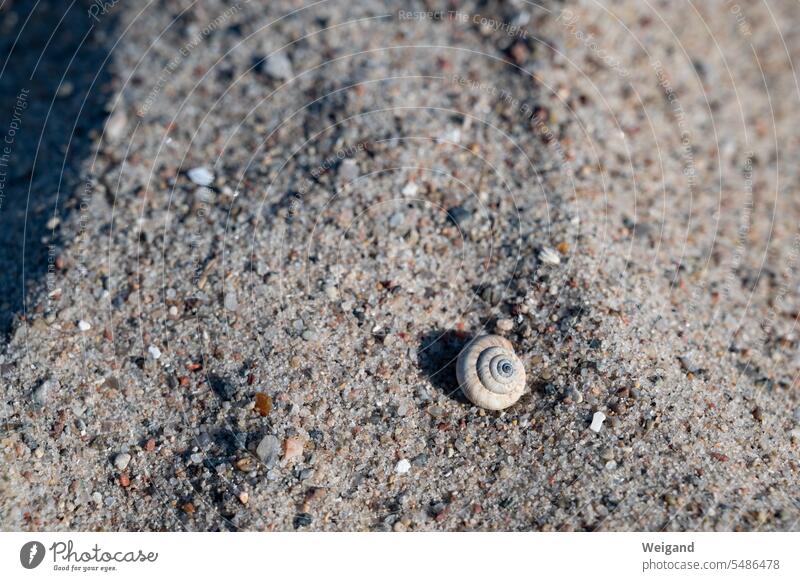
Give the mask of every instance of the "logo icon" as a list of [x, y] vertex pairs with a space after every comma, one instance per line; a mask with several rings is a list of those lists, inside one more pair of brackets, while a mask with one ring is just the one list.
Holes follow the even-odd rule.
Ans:
[[37, 541], [30, 541], [23, 545], [20, 551], [20, 561], [23, 567], [27, 569], [33, 569], [40, 565], [44, 558], [45, 554], [45, 548], [43, 544]]

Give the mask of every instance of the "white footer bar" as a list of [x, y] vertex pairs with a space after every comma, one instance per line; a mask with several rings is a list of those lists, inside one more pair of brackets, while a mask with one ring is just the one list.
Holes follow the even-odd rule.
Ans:
[[328, 579], [333, 578], [382, 580], [467, 579], [585, 579], [592, 581], [602, 579], [800, 579], [800, 533], [314, 533], [0, 533], [0, 579], [72, 579], [99, 578], [112, 580], [173, 579]]

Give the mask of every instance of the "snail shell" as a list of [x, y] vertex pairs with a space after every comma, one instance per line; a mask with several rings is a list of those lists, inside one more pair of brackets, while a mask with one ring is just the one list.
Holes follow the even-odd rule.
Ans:
[[505, 338], [495, 335], [483, 335], [472, 340], [459, 354], [456, 368], [459, 385], [462, 391], [471, 402], [480, 407], [492, 410], [502, 410], [514, 404], [525, 391], [526, 376], [523, 364], [514, 352], [512, 344]]

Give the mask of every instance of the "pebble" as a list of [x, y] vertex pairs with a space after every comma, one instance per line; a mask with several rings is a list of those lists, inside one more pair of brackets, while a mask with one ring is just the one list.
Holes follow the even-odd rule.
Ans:
[[394, 471], [398, 474], [405, 474], [409, 472], [411, 468], [411, 463], [405, 458], [400, 460], [397, 464]]
[[279, 53], [270, 57], [265, 61], [263, 70], [270, 77], [277, 80], [290, 80], [294, 75], [292, 65], [287, 56], [283, 53]]
[[574, 387], [572, 387], [567, 390], [566, 397], [570, 402], [578, 404], [583, 402], [584, 397], [581, 391]]
[[283, 443], [284, 459], [289, 460], [302, 456], [303, 452], [303, 441], [299, 438], [287, 438]]
[[130, 462], [131, 458], [131, 455], [127, 453], [120, 453], [115, 456], [113, 462], [115, 467], [119, 470], [125, 470]]
[[159, 359], [161, 355], [161, 351], [154, 345], [150, 345], [148, 348], [148, 352], [151, 357], [156, 360], [158, 360]]
[[468, 210], [460, 206], [448, 209], [448, 218], [453, 222], [453, 224], [462, 229], [472, 220], [472, 213]]
[[280, 442], [274, 435], [266, 435], [259, 443], [256, 449], [256, 454], [260, 461], [264, 463], [269, 468], [273, 467], [276, 463], [280, 452]]
[[187, 176], [190, 180], [197, 185], [205, 187], [210, 186], [214, 181], [215, 177], [213, 172], [209, 169], [205, 167], [197, 167], [189, 170], [188, 169]]
[[602, 425], [606, 418], [606, 415], [602, 412], [599, 411], [594, 413], [592, 421], [589, 429], [597, 433], [601, 432]]
[[32, 399], [34, 403], [40, 406], [44, 406], [45, 405], [50, 394], [61, 386], [58, 380], [50, 378], [43, 382], [36, 388], [34, 390], [32, 394]]
[[513, 320], [504, 318], [497, 320], [496, 325], [496, 330], [503, 332], [508, 332], [512, 330], [514, 325]]
[[539, 256], [540, 261], [546, 264], [555, 265], [559, 265], [561, 261], [559, 254], [553, 249], [548, 247], [544, 247], [540, 253]]
[[268, 416], [271, 412], [273, 408], [273, 402], [271, 397], [261, 392], [255, 393], [255, 400], [254, 409], [258, 412], [260, 416], [264, 417]]
[[800, 423], [800, 407], [799, 407], [795, 409], [793, 415], [795, 421], [799, 423]]
[[700, 368], [696, 361], [696, 355], [694, 352], [690, 352], [683, 355], [679, 356], [679, 360], [681, 364], [687, 372], [692, 373], [697, 373]]
[[302, 339], [308, 342], [312, 342], [316, 340], [317, 338], [317, 334], [311, 330], [307, 330], [302, 333]]
[[339, 171], [339, 177], [344, 180], [349, 182], [355, 179], [359, 174], [359, 169], [356, 161], [352, 159], [347, 159], [342, 162]]
[[233, 291], [227, 291], [224, 296], [224, 308], [235, 313], [238, 309], [238, 301], [236, 293]]
[[68, 81], [64, 81], [57, 89], [57, 98], [67, 98], [71, 96], [74, 92], [74, 84]]
[[418, 192], [418, 185], [414, 182], [409, 182], [402, 188], [402, 193], [404, 197], [415, 197]]
[[111, 143], [118, 142], [123, 135], [127, 126], [127, 116], [123, 108], [116, 108], [113, 114], [108, 119], [105, 126], [105, 136]]
[[202, 455], [203, 454], [197, 453], [193, 453], [190, 457], [190, 461], [194, 464], [201, 464], [203, 460]]
[[393, 228], [397, 228], [403, 225], [405, 221], [405, 215], [401, 212], [396, 212], [390, 217], [389, 222], [389, 226]]
[[91, 328], [91, 324], [84, 320], [80, 320], [77, 324], [78, 329], [83, 332], [89, 331], [92, 327]]

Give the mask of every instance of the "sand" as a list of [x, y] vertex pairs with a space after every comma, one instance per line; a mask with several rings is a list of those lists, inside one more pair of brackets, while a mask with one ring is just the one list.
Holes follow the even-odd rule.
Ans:
[[[800, 444], [797, 157], [798, 87], [791, 62], [798, 54], [796, 8], [787, 0], [758, 6], [582, 2], [565, 12], [558, 3], [470, 2], [434, 4], [379, 2], [169, 2], [155, 9], [121, 1], [103, 13], [89, 3], [73, 7], [52, 41], [47, 41], [66, 8], [49, 1], [30, 22], [26, 4], [5, 9], [3, 91], [12, 111], [16, 86], [29, 88], [2, 202], [3, 315], [0, 522], [3, 530], [797, 530], [800, 516], [797, 451]], [[469, 338], [486, 331], [506, 335], [525, 364], [529, 391], [502, 413], [480, 410], [459, 394], [453, 359]], [[598, 431], [589, 429], [596, 411], [607, 416]]]

